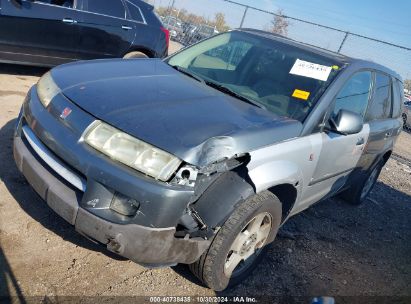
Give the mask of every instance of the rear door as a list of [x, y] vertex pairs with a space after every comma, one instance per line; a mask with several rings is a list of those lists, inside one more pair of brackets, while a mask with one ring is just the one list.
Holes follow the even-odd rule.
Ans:
[[363, 157], [361, 159], [360, 164], [365, 170], [370, 168], [375, 163], [379, 157], [393, 147], [394, 140], [397, 135], [397, 130], [401, 123], [396, 119], [392, 119], [393, 111], [393, 90], [391, 77], [381, 72], [375, 72], [374, 89], [372, 99], [365, 118], [370, 127], [370, 133], [368, 142], [365, 148]]
[[78, 12], [75, 10], [76, 6], [76, 1], [71, 0], [61, 1], [61, 5], [56, 5], [50, 4], [50, 1], [31, 1], [21, 0], [20, 3], [15, 0], [1, 0], [1, 17], [0, 34], [1, 58], [15, 59], [15, 61], [48, 65], [54, 65], [69, 61], [76, 59], [76, 52], [78, 40], [79, 29], [75, 21], [78, 17]]
[[406, 128], [410, 126], [411, 126], [411, 102], [407, 102], [404, 106], [404, 115], [405, 115], [403, 119], [404, 119], [403, 122], [406, 127]]
[[130, 47], [135, 35], [135, 23], [126, 19], [126, 9], [122, 0], [112, 0], [108, 1], [96, 0], [83, 0], [83, 4], [80, 21], [80, 40], [78, 48], [80, 59], [87, 59], [105, 58], [116, 57], [123, 57]]

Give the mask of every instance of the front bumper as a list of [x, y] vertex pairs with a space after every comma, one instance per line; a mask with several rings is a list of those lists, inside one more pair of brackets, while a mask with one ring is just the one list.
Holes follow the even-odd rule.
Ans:
[[149, 266], [163, 266], [184, 263], [188, 264], [196, 261], [209, 245], [209, 241], [192, 239], [180, 239], [174, 237], [175, 228], [150, 228], [133, 224], [122, 225], [112, 223], [98, 217], [79, 207], [78, 193], [58, 178], [41, 163], [20, 137], [14, 137], [14, 158], [19, 169], [33, 188], [47, 203], [54, 211], [74, 226], [78, 232], [107, 246], [109, 250], [138, 263]]
[[[24, 103], [19, 117], [14, 140], [14, 155], [17, 166], [37, 193], [41, 196], [54, 211], [75, 227], [78, 232], [107, 246], [108, 249], [133, 261], [148, 266], [163, 266], [184, 263], [188, 264], [197, 260], [209, 245], [209, 241], [199, 238], [175, 238], [176, 226], [193, 192], [183, 188], [159, 183], [149, 178], [122, 167], [95, 153], [78, 140], [86, 128], [95, 119], [62, 96], [57, 96], [48, 109], [44, 109], [37, 97], [35, 90], [31, 90]], [[108, 208], [116, 192], [123, 194], [140, 202], [140, 206], [136, 215], [132, 217], [123, 216]], [[67, 106], [74, 110], [69, 120], [61, 121], [57, 114]]]

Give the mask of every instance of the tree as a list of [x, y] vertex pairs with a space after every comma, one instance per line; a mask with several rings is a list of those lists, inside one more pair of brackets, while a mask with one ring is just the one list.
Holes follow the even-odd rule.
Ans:
[[411, 79], [406, 79], [404, 82], [404, 88], [410, 92], [411, 92]]
[[156, 10], [157, 13], [161, 16], [167, 16], [169, 12], [168, 8], [166, 7], [158, 7]]
[[288, 28], [290, 24], [290, 23], [287, 18], [288, 17], [285, 17], [282, 10], [280, 9], [279, 9], [271, 22], [271, 29], [270, 27], [271, 32], [284, 36], [287, 36], [288, 34]]
[[159, 7], [155, 10], [159, 15], [165, 17], [172, 16], [177, 18], [184, 22], [188, 22], [193, 23], [198, 25], [202, 24], [206, 24], [210, 26], [214, 27], [220, 32], [224, 32], [229, 30], [231, 28], [226, 24], [225, 14], [221, 12], [215, 14], [214, 20], [207, 20], [204, 16], [200, 16], [189, 12], [185, 9], [175, 10], [170, 11], [170, 9], [166, 7]]
[[229, 26], [226, 24], [225, 15], [225, 14], [220, 12], [215, 15], [215, 21], [213, 22], [216, 28], [219, 32], [224, 32], [229, 30]]

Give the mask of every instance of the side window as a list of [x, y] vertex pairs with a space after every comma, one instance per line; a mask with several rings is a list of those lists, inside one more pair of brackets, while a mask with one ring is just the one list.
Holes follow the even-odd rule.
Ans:
[[403, 88], [401, 82], [395, 79], [393, 79], [393, 92], [393, 97], [392, 101], [393, 105], [393, 117], [396, 118], [400, 117], [402, 111], [401, 104], [404, 99], [403, 92]]
[[142, 13], [139, 7], [128, 1], [126, 1], [126, 4], [130, 13], [131, 16], [130, 16], [132, 20], [139, 22], [144, 22], [144, 18], [142, 15]]
[[367, 119], [372, 120], [385, 119], [391, 117], [391, 84], [390, 77], [384, 74], [377, 72], [375, 80], [375, 87], [374, 96], [371, 105], [367, 114]]
[[365, 113], [367, 109], [368, 103], [370, 97], [372, 84], [372, 73], [368, 71], [360, 72], [354, 75], [344, 86], [337, 96], [335, 102], [335, 106], [333, 111], [333, 115], [336, 116], [341, 109], [348, 110], [359, 114], [364, 117]]
[[125, 18], [125, 9], [121, 0], [112, 0], [108, 1], [96, 0], [88, 0], [88, 6], [86, 10], [90, 12], [106, 15], [114, 17], [123, 18]]
[[235, 70], [241, 61], [252, 47], [252, 44], [241, 41], [232, 41], [220, 46], [216, 48], [210, 50], [198, 56], [193, 63], [192, 67], [198, 68], [202, 68], [217, 69], [233, 71]]
[[45, 3], [54, 5], [59, 6], [70, 8], [73, 8], [74, 6], [74, 0], [50, 0], [36, 0], [35, 2]]

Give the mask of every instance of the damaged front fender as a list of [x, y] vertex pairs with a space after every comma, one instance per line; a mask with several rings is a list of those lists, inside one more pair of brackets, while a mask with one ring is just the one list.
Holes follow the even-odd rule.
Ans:
[[234, 138], [225, 136], [223, 137], [214, 137], [208, 140], [202, 144], [201, 148], [198, 153], [197, 158], [198, 156], [198, 167], [205, 167], [213, 163], [217, 163], [222, 160], [227, 159], [231, 159], [235, 154], [238, 149], [237, 144]]
[[202, 194], [198, 200], [190, 206], [206, 225], [207, 230], [207, 234], [214, 234], [215, 229], [222, 225], [235, 209], [237, 204], [255, 194], [255, 190], [250, 181], [245, 167], [242, 166], [230, 171], [220, 174]]

